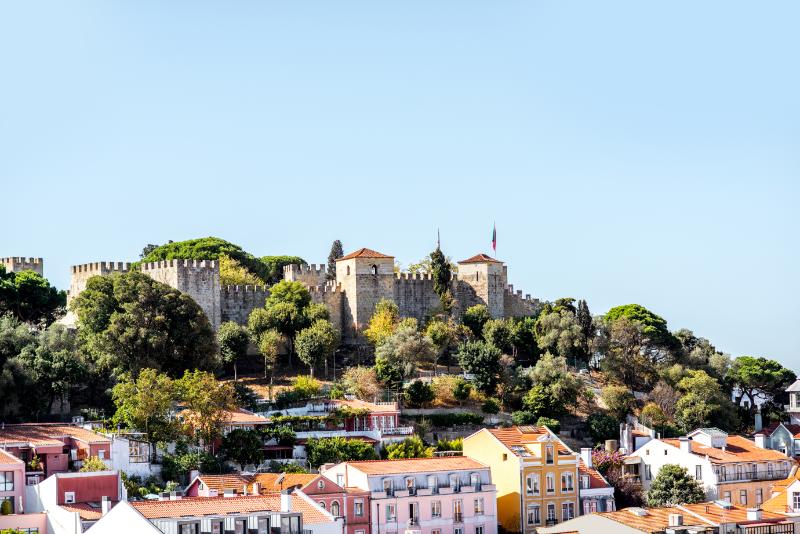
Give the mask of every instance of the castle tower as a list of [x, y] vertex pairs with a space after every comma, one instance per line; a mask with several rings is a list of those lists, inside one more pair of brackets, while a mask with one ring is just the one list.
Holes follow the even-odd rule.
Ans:
[[322, 264], [318, 265], [314, 264], [306, 265], [302, 265], [290, 264], [283, 267], [284, 276], [284, 280], [291, 281], [299, 281], [309, 287], [313, 287], [325, 285], [326, 281], [326, 265]]
[[458, 262], [457, 287], [457, 298], [462, 308], [461, 312], [472, 305], [481, 304], [486, 306], [492, 317], [501, 318], [505, 316], [504, 301], [504, 295], [506, 287], [506, 269], [502, 262], [482, 253], [462, 261]]
[[141, 272], [192, 297], [206, 314], [212, 327], [216, 331], [221, 323], [221, 288], [219, 268], [219, 262], [215, 260], [200, 260], [172, 259], [155, 262], [141, 264]]
[[5, 258], [0, 258], [0, 265], [6, 266], [5, 267], [6, 272], [19, 272], [25, 270], [31, 270], [43, 276], [43, 258], [7, 257]]
[[130, 270], [130, 262], [95, 262], [92, 263], [71, 266], [71, 277], [70, 288], [68, 292], [68, 304], [85, 289], [88, 279], [94, 276], [104, 276], [116, 273], [124, 273]]
[[342, 323], [343, 335], [345, 339], [355, 339], [359, 332], [366, 328], [377, 304], [382, 299], [394, 299], [394, 257], [386, 255], [370, 249], [363, 248], [336, 260], [336, 282], [344, 293], [344, 300], [342, 308]]

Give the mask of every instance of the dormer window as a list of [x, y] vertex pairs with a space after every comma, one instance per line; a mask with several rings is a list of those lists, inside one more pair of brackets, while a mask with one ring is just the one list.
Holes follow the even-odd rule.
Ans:
[[590, 477], [587, 475], [582, 475], [581, 478], [581, 488], [584, 489], [589, 489], [590, 487]]
[[477, 473], [471, 473], [470, 476], [470, 485], [477, 488], [480, 484], [480, 475]]
[[549, 444], [546, 448], [546, 463], [549, 464], [553, 464], [554, 462], [554, 453], [553, 446]]
[[392, 479], [384, 479], [383, 482], [383, 489], [386, 494], [389, 495], [392, 493], [393, 489], [393, 483]]
[[406, 488], [409, 492], [413, 492], [415, 488], [415, 478], [413, 477], [409, 477], [405, 478]]
[[438, 485], [437, 477], [434, 475], [428, 475], [427, 480], [428, 488], [435, 491], [437, 489]]
[[450, 488], [451, 488], [455, 491], [459, 489], [459, 479], [457, 474], [450, 474], [449, 477], [449, 482]]
[[64, 495], [64, 500], [65, 504], [70, 504], [75, 503], [75, 492], [65, 492]]

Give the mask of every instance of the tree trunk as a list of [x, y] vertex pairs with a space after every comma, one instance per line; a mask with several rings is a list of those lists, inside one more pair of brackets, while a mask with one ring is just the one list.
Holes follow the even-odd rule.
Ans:
[[237, 364], [235, 360], [234, 363], [234, 380], [237, 381], [238, 381], [238, 377]]

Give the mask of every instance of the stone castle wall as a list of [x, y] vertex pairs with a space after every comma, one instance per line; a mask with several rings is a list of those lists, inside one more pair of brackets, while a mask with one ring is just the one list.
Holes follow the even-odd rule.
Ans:
[[328, 282], [326, 277], [327, 271], [326, 264], [310, 264], [308, 265], [288, 265], [283, 268], [284, 276], [284, 280], [293, 281], [299, 281], [310, 287], [323, 286]]
[[86, 288], [86, 284], [89, 278], [96, 276], [106, 276], [115, 273], [124, 273], [130, 271], [131, 263], [127, 262], [96, 262], [86, 264], [71, 266], [71, 281], [68, 293], [67, 304]]
[[538, 314], [544, 304], [538, 299], [534, 299], [528, 294], [523, 297], [523, 293], [520, 289], [515, 293], [512, 286], [508, 286], [504, 294], [504, 315], [507, 317], [521, 317], [532, 316]]
[[219, 270], [219, 262], [214, 260], [195, 260], [174, 259], [140, 264], [141, 272], [160, 282], [167, 284], [192, 297], [206, 314], [215, 331], [221, 323], [221, 292]]
[[401, 317], [414, 317], [421, 323], [431, 315], [433, 311], [442, 304], [434, 289], [434, 285], [431, 275], [423, 273], [418, 274], [404, 273], [397, 273], [394, 282], [393, 300], [397, 304]]
[[324, 304], [328, 310], [330, 315], [330, 320], [334, 327], [342, 333], [343, 321], [343, 292], [340, 286], [333, 282], [329, 282], [324, 285], [316, 286], [312, 286], [308, 288], [314, 303]]
[[249, 314], [255, 309], [263, 307], [269, 294], [269, 290], [263, 286], [240, 286], [223, 286], [221, 290], [220, 300], [221, 304], [221, 322], [233, 321], [241, 325], [247, 325]]
[[42, 276], [44, 275], [43, 270], [43, 258], [9, 257], [0, 258], [0, 264], [5, 267], [6, 272], [19, 272], [25, 270], [31, 270]]

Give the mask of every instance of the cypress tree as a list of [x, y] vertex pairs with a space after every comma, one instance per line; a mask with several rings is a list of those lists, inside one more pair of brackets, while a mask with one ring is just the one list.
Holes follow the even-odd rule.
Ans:
[[344, 255], [343, 251], [343, 247], [341, 241], [337, 239], [332, 244], [330, 252], [328, 257], [327, 268], [326, 276], [327, 280], [335, 280], [336, 276], [336, 260]]

